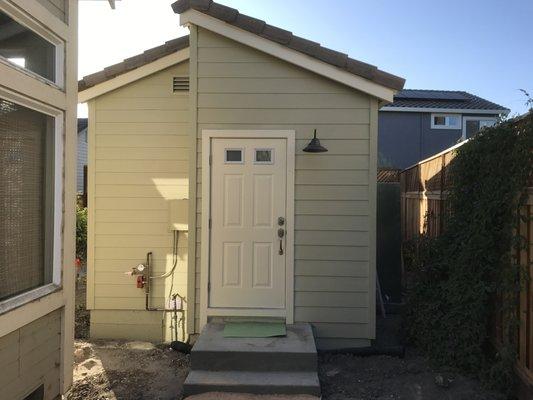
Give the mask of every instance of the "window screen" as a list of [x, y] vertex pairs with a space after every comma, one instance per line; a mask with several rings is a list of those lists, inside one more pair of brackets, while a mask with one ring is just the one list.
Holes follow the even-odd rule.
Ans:
[[3, 32], [0, 36], [0, 56], [55, 83], [56, 46], [39, 35], [14, 20], [5, 13], [0, 12], [0, 32]]
[[53, 144], [54, 118], [5, 100], [0, 98], [0, 282], [0, 301], [52, 282], [53, 208]]

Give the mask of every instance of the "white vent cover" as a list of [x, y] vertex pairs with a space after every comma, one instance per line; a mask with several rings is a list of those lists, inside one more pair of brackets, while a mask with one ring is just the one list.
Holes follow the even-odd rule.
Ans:
[[173, 77], [173, 92], [189, 91], [189, 77], [187, 76], [182, 76], [180, 77], [177, 76]]

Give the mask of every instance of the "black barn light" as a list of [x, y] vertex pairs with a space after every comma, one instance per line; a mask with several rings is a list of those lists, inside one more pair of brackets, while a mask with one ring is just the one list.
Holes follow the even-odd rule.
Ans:
[[312, 140], [309, 143], [303, 150], [304, 152], [313, 153], [317, 153], [328, 152], [327, 148], [323, 147], [320, 142], [320, 140], [316, 137], [317, 133], [315, 128], [314, 132], [314, 136]]

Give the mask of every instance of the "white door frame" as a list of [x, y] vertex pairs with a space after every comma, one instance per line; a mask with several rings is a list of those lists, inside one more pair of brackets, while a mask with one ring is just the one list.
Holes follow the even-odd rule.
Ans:
[[[295, 130], [202, 130], [202, 205], [201, 228], [201, 253], [200, 306], [200, 331], [205, 325], [209, 316], [237, 316], [260, 317], [284, 317], [287, 324], [292, 324], [294, 320], [294, 186], [295, 152]], [[211, 212], [211, 170], [210, 166], [211, 144], [213, 138], [241, 138], [245, 139], [262, 138], [272, 138], [287, 139], [287, 148], [286, 233], [286, 294], [285, 309], [252, 309], [230, 308], [210, 308], [208, 302], [208, 293], [210, 257], [210, 237], [209, 220]]]

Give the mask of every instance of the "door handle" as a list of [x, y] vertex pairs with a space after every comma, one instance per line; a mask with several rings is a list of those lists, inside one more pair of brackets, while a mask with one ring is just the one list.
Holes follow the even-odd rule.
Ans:
[[279, 228], [277, 232], [278, 233], [279, 243], [279, 252], [278, 250], [279, 255], [283, 255], [284, 254], [283, 247], [283, 239], [285, 235], [285, 231], [283, 228]]

